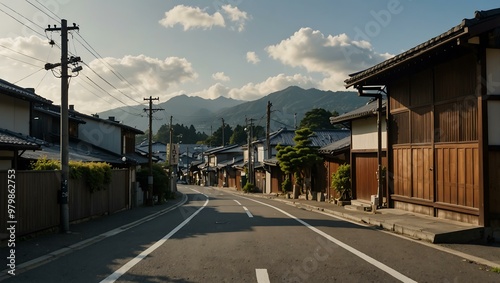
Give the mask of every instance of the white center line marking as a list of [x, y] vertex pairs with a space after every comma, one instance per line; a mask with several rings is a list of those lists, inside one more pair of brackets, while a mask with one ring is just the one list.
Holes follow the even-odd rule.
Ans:
[[204, 204], [196, 211], [166, 235], [147, 249], [134, 258], [103, 280], [99, 283], [110, 283], [114, 282], [120, 278], [124, 274], [134, 266], [163, 244], [178, 231], [195, 217], [202, 209], [206, 207], [209, 201], [209, 197], [206, 195], [195, 190], [192, 190], [204, 195], [207, 198]]
[[410, 278], [388, 266], [361, 252], [335, 238], [302, 220], [283, 210], [272, 205], [246, 197], [240, 196], [242, 198], [264, 205], [272, 208], [297, 221], [311, 230], [348, 251], [369, 263], [390, 275], [399, 280], [403, 282], [416, 283], [416, 281]]
[[244, 206], [243, 207], [243, 208], [247, 214], [249, 216], [247, 217], [253, 218], [253, 216], [249, 210]]
[[259, 283], [270, 283], [270, 280], [268, 274], [267, 269], [256, 269], [256, 273], [257, 281]]

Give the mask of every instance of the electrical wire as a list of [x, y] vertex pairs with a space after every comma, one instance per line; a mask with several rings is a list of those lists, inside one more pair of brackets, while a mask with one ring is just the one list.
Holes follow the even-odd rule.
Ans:
[[13, 84], [16, 84], [21, 81], [41, 71], [45, 69], [43, 68], [41, 68], [36, 71], [22, 78], [17, 81], [13, 82]]
[[103, 77], [94, 70], [87, 64], [85, 62], [81, 62], [102, 80], [108, 84], [110, 86], [128, 98], [135, 102], [139, 104], [141, 104], [143, 103], [136, 100], [130, 96], [126, 94], [120, 90]]
[[100, 54], [87, 42], [79, 32], [77, 32], [77, 35], [86, 43], [84, 44], [77, 39], [74, 39], [78, 42], [91, 54], [98, 60], [102, 62], [116, 77], [122, 81], [127, 83], [131, 88], [137, 92], [140, 92], [137, 88], [130, 83], [125, 77], [118, 72], [115, 72], [115, 71], [110, 64], [106, 62]]
[[10, 59], [13, 60], [24, 63], [25, 64], [40, 68], [40, 66], [38, 65], [33, 64], [19, 59], [14, 58], [4, 54], [0, 54], [0, 55]]
[[15, 50], [1, 44], [0, 43], [0, 47], [2, 47], [18, 54], [22, 55], [40, 62], [44, 63], [46, 62], [42, 60], [31, 56]]
[[39, 2], [37, 0], [36, 2], [42, 6], [47, 10], [53, 14], [58, 18], [60, 19], [55, 19], [55, 18], [48, 14], [40, 8], [29, 1], [27, 0], [25, 1], [27, 2], [34, 7], [49, 17], [53, 20], [57, 22], [59, 22], [61, 18], [59, 17], [45, 6]]
[[42, 35], [40, 36], [45, 37], [45, 35], [37, 31], [31, 27], [27, 25], [13, 16], [2, 9], [0, 7], [0, 11], [4, 13], [13, 19], [18, 22], [22, 25], [26, 27], [31, 30], [37, 34]]

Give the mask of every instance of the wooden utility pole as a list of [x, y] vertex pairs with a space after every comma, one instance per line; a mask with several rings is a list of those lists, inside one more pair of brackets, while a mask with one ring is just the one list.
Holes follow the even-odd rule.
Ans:
[[[68, 30], [73, 30], [80, 29], [75, 25], [72, 27], [67, 27], [67, 21], [62, 19], [60, 28], [55, 27], [45, 29], [45, 31], [61, 31], [61, 64], [45, 64], [45, 70], [51, 69], [60, 65], [61, 67], [61, 95], [60, 118], [60, 147], [61, 169], [61, 184], [59, 197], [60, 209], [60, 218], [61, 232], [65, 233], [69, 231], [69, 208], [68, 204], [69, 200], [69, 184], [68, 180], [69, 176], [69, 138], [68, 115], [68, 90], [69, 86], [68, 79], [69, 78], [67, 66], [69, 62], [68, 57]], [[80, 58], [75, 58], [77, 63]]]
[[222, 147], [224, 147], [225, 143], [225, 135], [224, 133], [225, 123], [223, 118], [221, 118], [222, 122]]
[[267, 155], [267, 159], [271, 159], [272, 157], [272, 150], [270, 146], [270, 120], [272, 103], [269, 101], [268, 100], [267, 107], [267, 112], [266, 131], [266, 143]]
[[148, 184], [148, 188], [146, 200], [148, 205], [154, 205], [153, 196], [153, 184], [152, 161], [152, 153], [153, 155], [152, 148], [152, 116], [154, 112], [159, 111], [164, 109], [153, 109], [153, 100], [159, 100], [159, 97], [154, 98], [150, 96], [149, 98], [144, 98], [145, 101], [149, 101], [149, 108], [144, 108], [144, 111], [148, 112], [149, 122], [149, 129], [148, 138], [149, 142], [148, 145], [149, 167]]

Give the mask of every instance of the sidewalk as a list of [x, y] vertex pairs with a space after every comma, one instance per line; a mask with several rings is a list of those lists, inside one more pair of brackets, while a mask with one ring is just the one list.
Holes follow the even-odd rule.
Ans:
[[[470, 224], [423, 215], [397, 209], [390, 208], [378, 209], [376, 213], [359, 210], [352, 206], [343, 207], [329, 202], [319, 202], [314, 200], [296, 199], [289, 199], [273, 194], [252, 193], [251, 195], [282, 202], [304, 209], [312, 211], [319, 211], [348, 220], [362, 224], [372, 225], [374, 228], [381, 229], [399, 234], [415, 240], [423, 241], [435, 247], [441, 247], [452, 249], [456, 255], [460, 256], [469, 261], [494, 267], [500, 267], [500, 243], [497, 238], [496, 241], [488, 244], [484, 238], [484, 227], [480, 227]], [[245, 195], [243, 192], [229, 189], [233, 193]], [[227, 192], [227, 188], [222, 189], [216, 188]]]

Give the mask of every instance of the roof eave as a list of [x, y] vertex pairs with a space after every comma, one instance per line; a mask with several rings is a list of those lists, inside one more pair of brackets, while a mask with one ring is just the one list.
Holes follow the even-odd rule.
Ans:
[[[456, 31], [453, 35], [449, 35], [446, 39], [441, 40], [439, 43], [433, 44], [433, 40], [439, 39], [442, 35], [438, 36], [407, 51], [403, 53], [382, 62], [370, 68], [356, 74], [352, 77], [344, 81], [346, 89], [350, 87], [359, 85], [363, 85], [365, 81], [377, 76], [391, 69], [393, 69], [414, 59], [422, 55], [468, 34], [469, 34], [469, 28], [466, 26], [460, 29], [460, 31]], [[393, 64], [392, 61], [396, 61]]]

